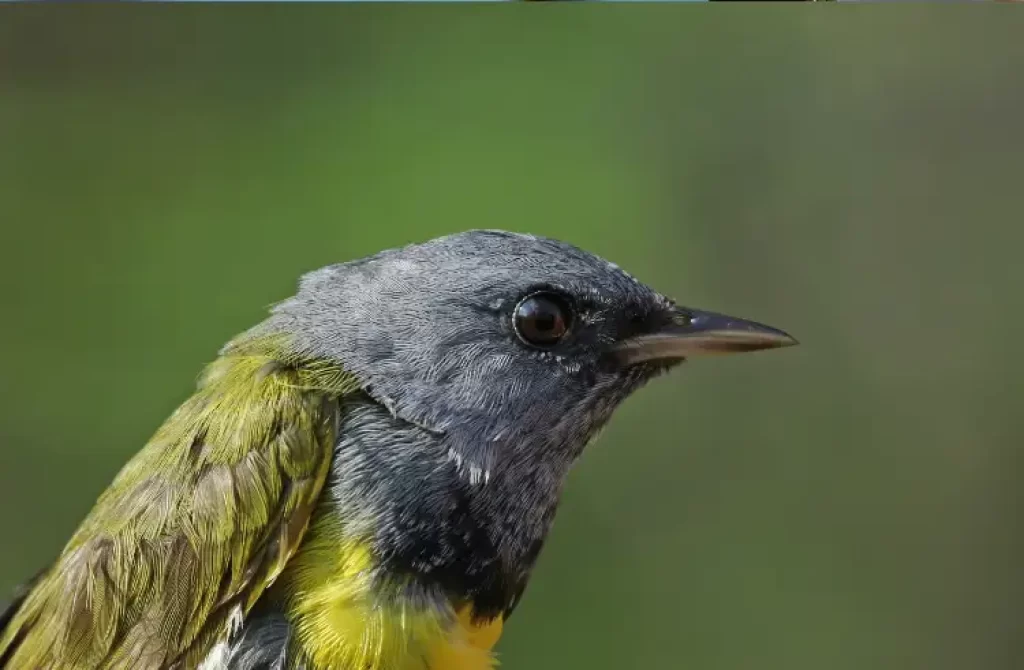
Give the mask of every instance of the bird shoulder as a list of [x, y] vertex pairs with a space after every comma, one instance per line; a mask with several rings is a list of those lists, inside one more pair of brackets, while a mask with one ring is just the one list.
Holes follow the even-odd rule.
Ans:
[[329, 469], [339, 411], [338, 397], [358, 391], [356, 380], [333, 364], [294, 358], [278, 340], [265, 339], [237, 344], [208, 367], [197, 391], [176, 410], [149, 442], [116, 476], [51, 568], [40, 577], [0, 635], [0, 668], [57, 668], [194, 667], [254, 603], [266, 587], [273, 582], [299, 544]]

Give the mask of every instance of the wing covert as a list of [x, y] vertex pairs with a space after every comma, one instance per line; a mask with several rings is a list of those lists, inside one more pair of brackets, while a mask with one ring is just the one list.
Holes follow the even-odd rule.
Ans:
[[53, 566], [40, 578], [0, 636], [0, 659], [7, 658], [6, 668], [163, 668], [196, 667], [212, 646], [241, 621], [266, 587], [275, 579], [300, 542], [329, 469], [339, 412], [338, 397], [358, 389], [353, 379], [335, 367], [252, 351], [252, 347], [231, 351], [210, 366], [197, 392], [175, 412], [146, 446], [122, 470], [96, 504]]

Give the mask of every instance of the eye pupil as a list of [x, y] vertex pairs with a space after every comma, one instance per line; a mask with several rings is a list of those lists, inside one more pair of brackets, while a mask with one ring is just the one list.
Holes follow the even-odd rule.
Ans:
[[537, 347], [548, 348], [558, 343], [568, 331], [571, 318], [571, 313], [566, 303], [561, 297], [551, 293], [537, 293], [526, 297], [517, 305], [514, 314], [514, 324], [517, 335], [526, 343]]

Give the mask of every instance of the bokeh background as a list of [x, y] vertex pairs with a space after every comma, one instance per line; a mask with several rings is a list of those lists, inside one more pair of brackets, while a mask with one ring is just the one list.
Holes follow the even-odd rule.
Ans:
[[1024, 118], [1024, 17], [996, 8], [629, 7], [246, 7], [6, 8], [0, 21], [0, 352], [0, 590], [6, 591], [53, 557], [113, 474], [188, 393], [203, 362], [291, 291], [300, 272], [385, 248], [473, 227], [503, 228], [561, 237], [606, 256], [685, 303], [762, 320], [791, 331], [804, 343], [797, 349], [691, 363], [632, 397], [574, 472], [552, 538], [499, 650], [506, 668], [894, 669], [1021, 668], [1024, 626], [1022, 346]]

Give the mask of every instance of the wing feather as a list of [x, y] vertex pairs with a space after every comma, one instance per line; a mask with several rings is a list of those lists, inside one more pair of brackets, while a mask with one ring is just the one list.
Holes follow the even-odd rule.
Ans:
[[265, 344], [236, 348], [211, 365], [197, 392], [175, 412], [142, 451], [127, 464], [99, 500], [53, 566], [40, 577], [0, 635], [0, 659], [8, 659], [5, 668], [194, 668], [279, 575], [301, 540], [329, 468], [339, 410], [338, 398], [358, 389], [352, 377], [326, 363], [292, 360]]

